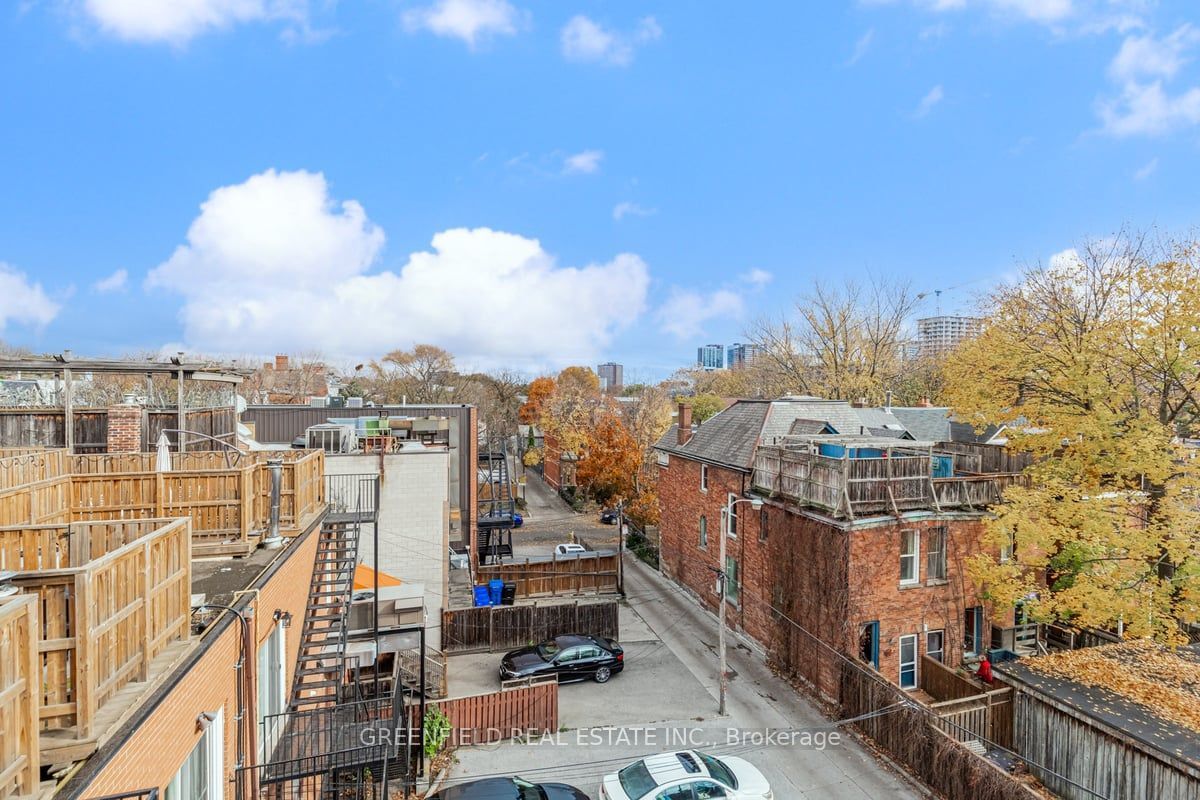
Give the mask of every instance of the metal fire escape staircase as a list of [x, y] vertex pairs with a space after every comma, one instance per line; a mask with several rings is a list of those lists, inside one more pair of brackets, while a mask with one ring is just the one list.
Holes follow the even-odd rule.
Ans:
[[477, 526], [479, 530], [478, 552], [481, 564], [489, 557], [499, 560], [506, 556], [512, 557], [512, 530], [514, 526], [515, 504], [508, 467], [507, 443], [503, 437], [494, 442], [489, 442], [486, 452], [480, 452], [478, 459], [479, 493]]
[[346, 672], [346, 620], [353, 588], [353, 578], [356, 565], [360, 524], [358, 519], [327, 518], [320, 532], [302, 630], [289, 707], [289, 711], [303, 711], [337, 702]]

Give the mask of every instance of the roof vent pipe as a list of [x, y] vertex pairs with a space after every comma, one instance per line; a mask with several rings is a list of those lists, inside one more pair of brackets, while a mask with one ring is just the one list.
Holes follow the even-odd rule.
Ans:
[[270, 477], [270, 519], [268, 536], [263, 539], [262, 543], [265, 549], [277, 549], [282, 547], [282, 538], [279, 529], [283, 458], [269, 458], [266, 462]]
[[893, 393], [890, 389], [885, 392], [885, 410], [890, 413], [892, 409]]

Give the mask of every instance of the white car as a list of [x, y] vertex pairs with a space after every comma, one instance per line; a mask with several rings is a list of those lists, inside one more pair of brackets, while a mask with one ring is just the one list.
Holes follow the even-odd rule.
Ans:
[[579, 544], [575, 543], [562, 543], [555, 546], [555, 554], [558, 556], [566, 556], [582, 554], [587, 552], [586, 548]]
[[651, 756], [636, 762], [615, 773], [605, 777], [600, 794], [601, 800], [708, 800], [721, 797], [726, 800], [773, 800], [773, 794], [767, 780], [757, 768], [741, 758], [729, 757], [719, 759], [700, 752], [690, 750]]

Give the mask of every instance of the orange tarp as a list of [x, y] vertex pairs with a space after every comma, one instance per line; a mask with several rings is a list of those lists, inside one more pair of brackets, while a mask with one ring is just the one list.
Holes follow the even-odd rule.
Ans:
[[[353, 585], [355, 590], [375, 589], [375, 571], [362, 564], [358, 564], [355, 569]], [[379, 587], [390, 586], [398, 586], [402, 584], [400, 580], [381, 571], [378, 574]]]

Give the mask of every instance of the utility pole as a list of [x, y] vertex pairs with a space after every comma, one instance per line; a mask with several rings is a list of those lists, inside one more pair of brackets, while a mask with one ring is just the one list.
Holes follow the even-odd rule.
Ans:
[[625, 541], [623, 507], [623, 499], [617, 503], [618, 545], [617, 577], [618, 589], [619, 594], [624, 595], [623, 576], [623, 557]]
[[730, 495], [725, 506], [720, 534], [718, 581], [719, 606], [718, 613], [719, 628], [718, 643], [719, 671], [719, 706], [718, 713], [723, 716], [727, 713], [726, 702], [728, 684], [727, 671], [726, 624], [727, 568], [727, 539], [734, 516], [734, 509], [737, 503], [749, 503], [753, 509], [761, 509], [763, 503], [760, 498], [749, 498], [735, 499]]

